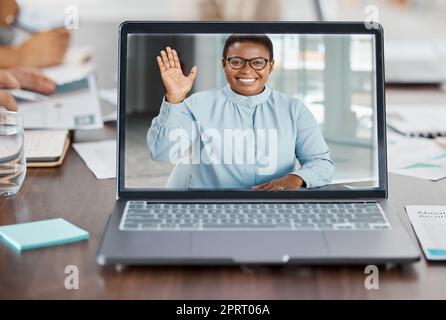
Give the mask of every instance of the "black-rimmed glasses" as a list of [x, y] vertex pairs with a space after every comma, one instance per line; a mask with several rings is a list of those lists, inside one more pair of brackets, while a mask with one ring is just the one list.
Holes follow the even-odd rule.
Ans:
[[265, 58], [261, 57], [257, 57], [250, 59], [245, 59], [241, 57], [232, 57], [226, 58], [231, 68], [238, 70], [242, 69], [245, 65], [247, 61], [248, 62], [251, 68], [258, 71], [263, 70], [266, 66], [269, 60]]

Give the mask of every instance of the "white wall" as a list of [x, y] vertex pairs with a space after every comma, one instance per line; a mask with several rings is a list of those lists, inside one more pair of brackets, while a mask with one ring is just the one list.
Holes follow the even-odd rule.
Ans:
[[[224, 10], [229, 20], [247, 20], [252, 19], [252, 14], [248, 12], [250, 7], [254, 7], [256, 3], [264, 0], [148, 0], [17, 0], [21, 5], [34, 8], [45, 11], [45, 13], [55, 15], [64, 15], [64, 9], [69, 5], [74, 5], [78, 6], [80, 13], [80, 20], [100, 22], [119, 22], [125, 20], [199, 20], [201, 17], [200, 11], [203, 7], [203, 2], [208, 4], [214, 1], [223, 4]], [[264, 13], [262, 10], [262, 16], [269, 11], [273, 12], [275, 1], [280, 16], [280, 20], [315, 20], [315, 13], [313, 5], [313, 0], [266, 0], [261, 6], [267, 6]]]
[[160, 1], [148, 0], [58, 0], [18, 0], [20, 5], [26, 7], [31, 7], [37, 10], [43, 10], [46, 14], [55, 15], [64, 15], [65, 8], [70, 5], [76, 5], [79, 9], [79, 18], [84, 21], [107, 22], [111, 22], [127, 20], [148, 20], [152, 19], [161, 20], [172, 19], [178, 10], [175, 3], [179, 0], [163, 0], [161, 5]]

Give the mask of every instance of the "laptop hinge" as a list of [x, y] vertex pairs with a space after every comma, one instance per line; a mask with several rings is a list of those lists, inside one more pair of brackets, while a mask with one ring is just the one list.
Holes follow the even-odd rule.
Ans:
[[377, 202], [377, 199], [235, 199], [231, 198], [225, 199], [159, 199], [149, 198], [151, 199], [143, 198], [120, 198], [119, 201], [135, 201], [142, 200], [151, 202], [174, 203], [225, 203], [229, 202], [234, 203], [254, 203], [252, 202], [260, 203], [258, 202], [267, 203], [290, 203], [303, 202], [320, 203], [325, 202], [329, 203], [338, 202], [351, 202], [364, 203]]

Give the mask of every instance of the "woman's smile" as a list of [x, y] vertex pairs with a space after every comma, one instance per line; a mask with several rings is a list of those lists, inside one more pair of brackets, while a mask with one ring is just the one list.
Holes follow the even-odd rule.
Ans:
[[236, 80], [242, 85], [251, 85], [255, 84], [255, 83], [258, 79], [257, 77], [247, 76], [235, 76]]

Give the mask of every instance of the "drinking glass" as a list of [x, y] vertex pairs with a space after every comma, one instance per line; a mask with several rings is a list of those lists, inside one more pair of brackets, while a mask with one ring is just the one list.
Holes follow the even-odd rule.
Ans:
[[22, 115], [19, 113], [0, 110], [0, 197], [4, 197], [16, 194], [19, 190], [22, 184], [26, 174], [26, 159], [24, 147], [24, 132]]

